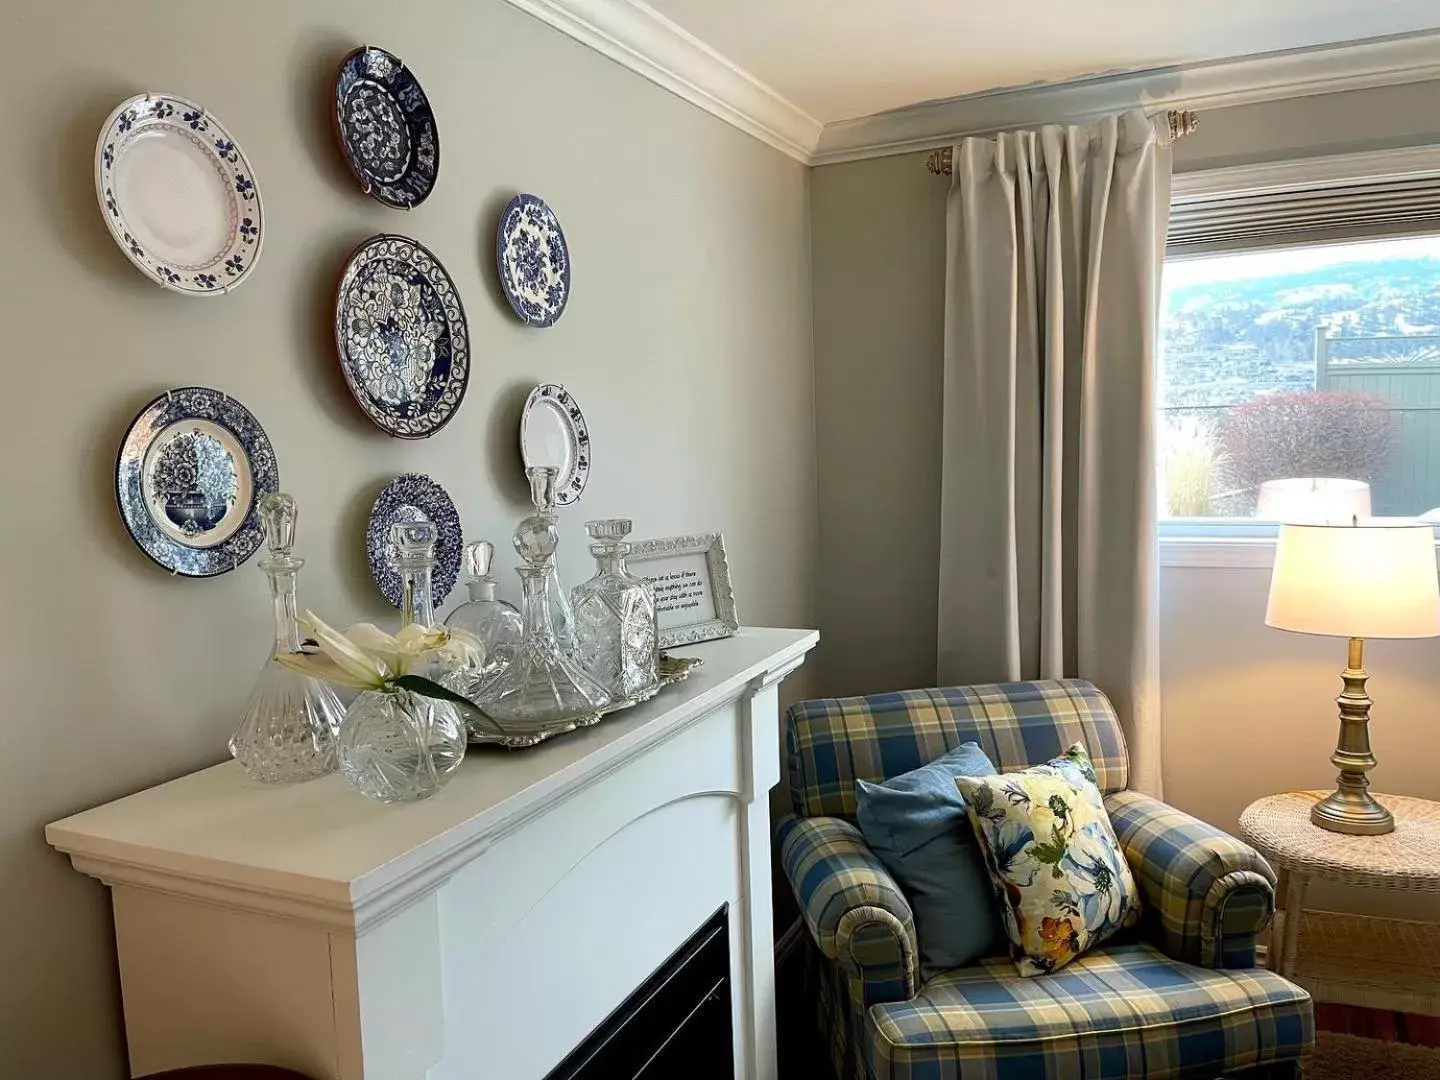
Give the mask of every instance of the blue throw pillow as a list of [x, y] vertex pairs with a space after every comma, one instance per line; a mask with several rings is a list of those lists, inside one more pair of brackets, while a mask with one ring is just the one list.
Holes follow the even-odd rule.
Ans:
[[868, 844], [905, 891], [914, 915], [923, 981], [952, 968], [968, 965], [980, 957], [1004, 953], [1006, 940], [987, 872], [955, 780], [959, 776], [994, 776], [998, 772], [977, 743], [962, 744], [924, 767], [877, 784], [856, 780], [857, 822]]

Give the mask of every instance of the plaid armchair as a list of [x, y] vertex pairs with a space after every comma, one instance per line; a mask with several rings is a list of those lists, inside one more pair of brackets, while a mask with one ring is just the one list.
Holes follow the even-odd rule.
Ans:
[[[1305, 991], [1255, 965], [1255, 940], [1273, 916], [1275, 879], [1269, 865], [1247, 845], [1148, 796], [1129, 790], [1125, 739], [1107, 698], [1086, 681], [1063, 680], [936, 689], [797, 703], [786, 716], [789, 780], [794, 813], [778, 825], [782, 862], [809, 931], [810, 961], [835, 1071], [844, 1080], [1107, 1080], [1113, 1078], [1299, 1077], [1299, 1059], [1313, 1044], [1312, 1005]], [[914, 923], [905, 895], [855, 827], [854, 780], [880, 781], [917, 768], [965, 741], [976, 741], [1003, 773], [1046, 762], [1078, 740], [1087, 746], [1116, 832], [1142, 895], [1146, 915], [1141, 934], [1110, 940], [1050, 976], [1021, 978], [1007, 957], [940, 974], [921, 986]]]

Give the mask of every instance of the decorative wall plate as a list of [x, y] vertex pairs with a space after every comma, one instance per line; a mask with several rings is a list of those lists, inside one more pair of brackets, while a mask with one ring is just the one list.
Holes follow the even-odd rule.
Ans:
[[465, 394], [469, 372], [469, 344], [466, 317], [454, 283], [436, 257], [417, 241], [401, 236], [380, 234], [363, 243], [350, 258], [340, 280], [336, 301], [335, 332], [343, 373], [351, 391], [363, 411], [378, 427], [399, 438], [429, 437], [451, 419]]
[[393, 208], [410, 209], [424, 201], [435, 187], [439, 165], [438, 131], [430, 104], [417, 79], [396, 56], [380, 48], [362, 46], [344, 58], [337, 73], [334, 92], [334, 115], [338, 136], [348, 162], [367, 194]]
[[134, 264], [161, 284], [182, 294], [203, 296], [226, 292], [246, 278], [259, 258], [264, 232], [264, 215], [252, 167], [231, 134], [200, 105], [172, 95], [151, 93], [130, 98], [119, 105], [103, 125], [96, 147], [95, 182], [102, 213], [113, 237]]
[[513, 198], [503, 212], [497, 234], [497, 262], [502, 289], [512, 308], [522, 321], [532, 326], [547, 327], [558, 321], [566, 306], [571, 290], [571, 262], [564, 234], [555, 214], [543, 200], [531, 194], [520, 194]]
[[591, 467], [591, 449], [588, 428], [582, 412], [572, 394], [559, 384], [540, 384], [528, 396], [522, 415], [520, 433], [521, 457], [525, 468], [550, 465], [557, 468], [556, 501], [559, 505], [568, 505], [578, 501], [588, 481]]
[[257, 509], [262, 497], [278, 490], [278, 467], [271, 444], [257, 420], [242, 404], [211, 388], [187, 387], [169, 391], [150, 402], [134, 419], [119, 448], [116, 482], [117, 502], [125, 525], [138, 546], [158, 564], [175, 574], [198, 577], [218, 575], [238, 567], [263, 544], [263, 529]]
[[400, 578], [390, 567], [393, 552], [390, 540], [390, 525], [397, 523], [427, 520], [435, 524], [437, 531], [435, 558], [436, 566], [432, 576], [433, 604], [440, 606], [456, 584], [461, 564], [463, 537], [459, 515], [448, 493], [434, 480], [421, 474], [408, 473], [398, 476], [384, 487], [375, 500], [368, 522], [366, 539], [368, 560], [373, 578], [385, 599], [398, 609], [403, 603], [403, 588]]

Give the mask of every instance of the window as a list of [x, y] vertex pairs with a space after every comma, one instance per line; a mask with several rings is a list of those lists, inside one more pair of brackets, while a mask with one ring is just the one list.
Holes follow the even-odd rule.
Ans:
[[1161, 303], [1157, 444], [1162, 539], [1273, 538], [1276, 521], [1321, 486], [1326, 507], [1389, 516], [1440, 515], [1440, 151], [1406, 151], [1394, 176], [1385, 176], [1386, 155], [1335, 159], [1297, 166], [1265, 166], [1177, 178]]

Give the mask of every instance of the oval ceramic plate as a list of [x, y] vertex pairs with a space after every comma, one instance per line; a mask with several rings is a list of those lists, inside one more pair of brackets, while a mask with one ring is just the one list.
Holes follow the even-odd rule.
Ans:
[[537, 466], [553, 466], [557, 469], [556, 486], [556, 502], [560, 505], [568, 505], [578, 501], [587, 483], [591, 467], [590, 437], [582, 411], [571, 393], [559, 384], [540, 384], [528, 396], [522, 415], [520, 435], [522, 462], [527, 469]]
[[230, 133], [201, 106], [173, 95], [149, 94], [132, 97], [118, 106], [103, 125], [97, 145], [95, 167], [97, 195], [111, 234], [135, 265], [161, 284], [185, 295], [221, 294], [246, 279], [259, 257], [264, 233], [264, 216], [253, 169]]
[[439, 158], [438, 132], [431, 106], [417, 79], [393, 53], [367, 46], [355, 50], [342, 61], [334, 87], [334, 113], [337, 132], [348, 163], [366, 192], [387, 206], [408, 210], [424, 201], [433, 190], [438, 176]]
[[246, 407], [218, 391], [197, 386], [170, 390], [147, 405], [138, 415], [122, 440], [117, 463], [117, 503], [126, 526], [139, 548], [171, 573], [199, 577], [221, 574], [239, 566], [261, 546], [264, 532], [256, 509], [262, 497], [278, 490], [278, 465], [265, 431]]
[[528, 325], [547, 328], [559, 319], [567, 304], [571, 288], [571, 262], [564, 234], [554, 213], [544, 201], [531, 194], [520, 194], [513, 198], [503, 212], [497, 234], [497, 264], [503, 292], [515, 313]]
[[390, 567], [394, 556], [393, 545], [390, 541], [390, 528], [392, 524], [426, 520], [435, 524], [437, 532], [435, 557], [436, 565], [432, 575], [432, 597], [436, 607], [442, 604], [454, 586], [459, 574], [463, 542], [460, 519], [450, 496], [437, 482], [421, 474], [410, 473], [398, 476], [383, 488], [373, 505], [367, 528], [367, 554], [372, 576], [385, 599], [398, 609], [403, 603], [403, 587], [399, 575]]
[[341, 277], [336, 300], [335, 333], [344, 377], [359, 406], [376, 425], [397, 438], [422, 438], [433, 434], [452, 418], [465, 393], [469, 371], [468, 324], [454, 283], [436, 257], [421, 244], [406, 237], [382, 234], [369, 239], [352, 255]]

